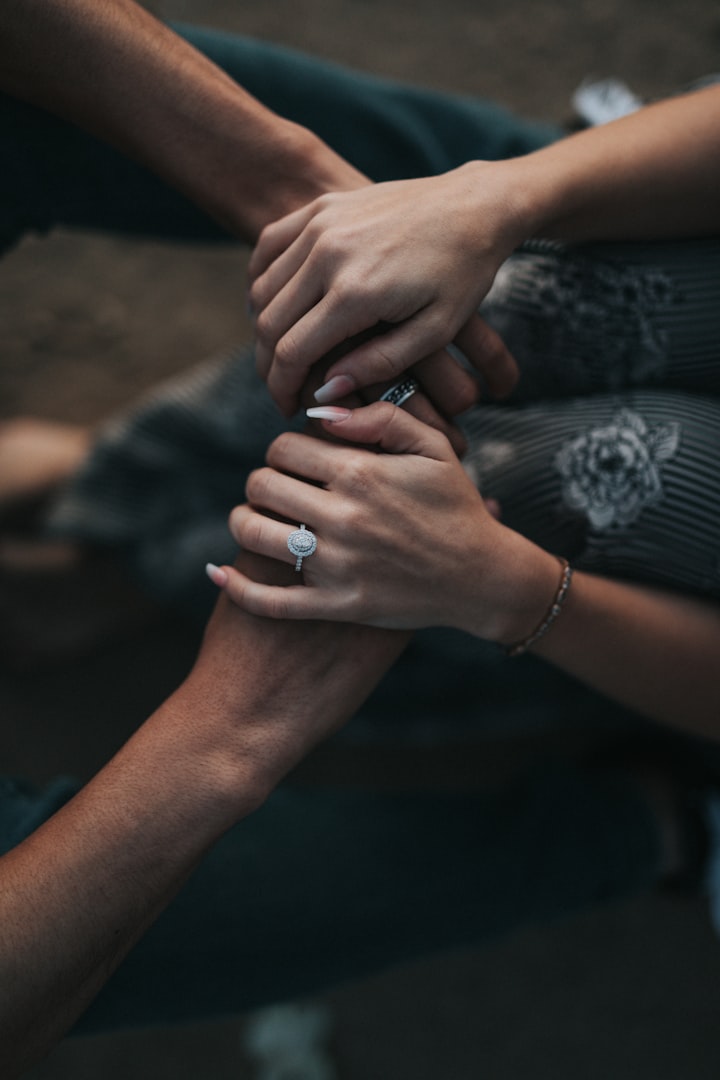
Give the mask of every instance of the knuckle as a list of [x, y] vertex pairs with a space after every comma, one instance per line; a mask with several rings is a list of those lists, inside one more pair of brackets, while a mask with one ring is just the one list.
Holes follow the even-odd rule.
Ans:
[[272, 241], [277, 231], [277, 222], [270, 222], [263, 227], [259, 235], [256, 246], [263, 246]]
[[337, 201], [337, 197], [335, 193], [331, 192], [326, 192], [317, 197], [312, 206], [315, 211], [315, 220], [317, 220], [317, 216], [323, 212], [331, 210]]
[[263, 278], [258, 278], [252, 284], [249, 289], [248, 296], [249, 301], [252, 312], [256, 315], [256, 322], [261, 318], [260, 313], [265, 306], [265, 291], [263, 287]]
[[385, 427], [392, 425], [395, 421], [396, 416], [400, 411], [397, 406], [387, 401], [378, 400], [368, 407], [373, 410], [373, 420], [378, 421]]
[[289, 605], [283, 589], [279, 587], [277, 591], [268, 596], [267, 603], [267, 613], [271, 618], [280, 619], [288, 619], [290, 612]]
[[443, 348], [447, 344], [449, 336], [448, 327], [448, 321], [443, 311], [434, 308], [427, 312], [422, 314], [422, 327], [423, 345], [426, 355]]
[[235, 575], [232, 574], [226, 586], [226, 591], [231, 601], [239, 606], [243, 606], [245, 597], [245, 588], [241, 581], [237, 579]]
[[[406, 408], [399, 407], [389, 402], [379, 402], [383, 409], [381, 416], [382, 422], [386, 429], [395, 429], [399, 426], [402, 427], [405, 422], [404, 418], [410, 414]], [[413, 398], [408, 404], [417, 404], [417, 398]]]
[[272, 345], [275, 338], [275, 334], [274, 321], [267, 308], [258, 314], [255, 320], [255, 335], [263, 344]]
[[350, 589], [347, 599], [348, 608], [353, 614], [353, 618], [361, 620], [367, 618], [371, 611], [371, 597], [369, 589], [364, 584], [356, 584]]
[[[391, 404], [387, 402], [380, 402], [383, 411], [380, 417], [385, 436], [389, 436], [391, 440], [394, 438], [393, 432], [399, 429], [399, 438], [408, 423], [408, 417], [414, 416], [409, 410]], [[432, 411], [428, 409], [423, 409], [423, 414], [422, 419], [427, 422]], [[413, 399], [417, 406], [417, 399]]]
[[506, 352], [504, 344], [499, 336], [487, 323], [483, 323], [479, 334], [480, 344], [482, 349], [488, 358], [494, 362], [504, 359]]
[[374, 367], [379, 381], [390, 381], [396, 379], [404, 370], [405, 366], [402, 358], [390, 352], [379, 342], [375, 343], [371, 353]]
[[265, 522], [260, 516], [254, 515], [246, 519], [242, 531], [242, 545], [251, 550], [255, 551], [262, 545], [265, 528]]
[[475, 380], [465, 379], [458, 383], [453, 395], [452, 404], [452, 413], [455, 414], [461, 413], [472, 407], [478, 399], [478, 385]]
[[361, 295], [362, 291], [361, 287], [352, 283], [347, 277], [338, 275], [333, 282], [329, 298], [333, 307], [340, 307], [345, 308], [350, 303], [362, 299]]
[[[350, 494], [361, 494], [369, 489], [372, 485], [372, 462], [366, 459], [371, 455], [362, 455], [351, 453], [344, 456], [344, 460], [338, 463], [338, 473], [341, 487]], [[354, 513], [358, 510], [356, 503], [351, 503], [348, 508], [349, 512]]]
[[276, 363], [280, 369], [287, 370], [292, 370], [301, 365], [301, 352], [296, 339], [292, 332], [288, 332], [278, 341], [275, 348], [274, 357]]
[[266, 456], [267, 463], [271, 465], [276, 461], [283, 460], [291, 453], [294, 436], [293, 432], [281, 432], [270, 444]]
[[316, 224], [316, 237], [314, 245], [314, 252], [320, 259], [333, 258], [341, 252], [341, 246], [337, 232], [333, 229], [323, 225], [319, 220]]
[[232, 536], [239, 543], [239, 535], [242, 529], [242, 522], [243, 516], [242, 509], [239, 505], [233, 508], [228, 517], [228, 526]]
[[354, 501], [348, 501], [345, 505], [343, 516], [337, 527], [337, 535], [343, 547], [343, 559], [345, 563], [353, 561], [352, 551], [365, 522], [365, 513], [359, 504]]
[[255, 503], [262, 504], [269, 492], [273, 476], [273, 472], [270, 468], [262, 467], [251, 472], [246, 483], [246, 496], [250, 502]]
[[[352, 309], [365, 313], [377, 307], [375, 290], [371, 283], [354, 274], [344, 273], [336, 276], [333, 280], [329, 298], [332, 308], [340, 308], [345, 310]], [[369, 318], [369, 323], [373, 322], [373, 318]]]

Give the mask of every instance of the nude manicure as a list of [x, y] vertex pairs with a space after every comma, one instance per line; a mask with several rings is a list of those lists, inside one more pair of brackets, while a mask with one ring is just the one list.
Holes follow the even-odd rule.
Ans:
[[221, 587], [225, 586], [228, 580], [228, 576], [226, 571], [211, 563], [207, 563], [205, 569], [207, 576], [216, 586]]
[[352, 411], [346, 408], [335, 406], [321, 406], [319, 407], [313, 407], [306, 410], [306, 415], [312, 419], [323, 419], [335, 423], [343, 421], [347, 419], [352, 415]]
[[336, 375], [314, 393], [314, 397], [319, 404], [323, 405], [339, 399], [353, 392], [356, 389], [355, 382], [350, 376], [344, 375]]

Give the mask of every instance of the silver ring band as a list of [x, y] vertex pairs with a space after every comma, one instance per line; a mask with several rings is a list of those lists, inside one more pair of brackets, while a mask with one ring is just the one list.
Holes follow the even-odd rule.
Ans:
[[379, 400], [388, 402], [398, 407], [402, 405], [419, 390], [419, 385], [416, 379], [411, 376], [408, 376], [391, 387], [382, 394]]
[[317, 547], [317, 539], [314, 533], [306, 528], [305, 524], [301, 524], [298, 530], [293, 531], [288, 537], [287, 542], [288, 549], [296, 558], [295, 569], [298, 573], [301, 569], [303, 559], [313, 554]]

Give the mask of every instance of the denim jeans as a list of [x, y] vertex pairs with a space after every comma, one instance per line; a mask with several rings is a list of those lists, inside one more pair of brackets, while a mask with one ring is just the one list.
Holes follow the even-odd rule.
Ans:
[[[227, 833], [113, 976], [75, 1029], [79, 1033], [217, 1017], [324, 989], [442, 949], [476, 945], [522, 925], [552, 919], [652, 886], [660, 856], [654, 822], [634, 788], [613, 774], [586, 774], [556, 767], [501, 792], [479, 795], [320, 790], [286, 786], [275, 793], [265, 806]], [[58, 780], [42, 793], [15, 781], [0, 782], [0, 840], [4, 850], [16, 844], [73, 793], [71, 782]]]
[[[559, 136], [557, 128], [525, 121], [490, 103], [420, 89], [362, 75], [290, 50], [212, 30], [178, 27], [180, 32], [270, 108], [314, 131], [374, 181], [443, 172], [474, 157], [496, 159], [527, 152]], [[4, 150], [0, 182], [0, 248], [16, 241], [26, 231], [46, 231], [56, 226], [96, 228], [187, 240], [221, 239], [220, 227], [185, 199], [140, 166], [80, 130], [47, 113], [0, 95], [0, 138]]]
[[[176, 899], [129, 956], [78, 1025], [78, 1031], [187, 1020], [224, 1014], [306, 993], [439, 949], [473, 944], [532, 920], [547, 919], [648, 886], [655, 877], [659, 844], [650, 815], [631, 787], [616, 778], [588, 779], [569, 769], [539, 776], [502, 795], [391, 794], [286, 788], [221, 840]], [[526, 152], [558, 136], [558, 130], [519, 120], [494, 105], [367, 77], [272, 46], [209, 31], [182, 28], [184, 34], [271, 108], [313, 129], [365, 173], [377, 180], [441, 172], [474, 157], [499, 158]], [[0, 100], [0, 132], [5, 152], [0, 181], [0, 246], [9, 247], [28, 231], [47, 231], [58, 225], [138, 233], [189, 241], [225, 238], [215, 223], [141, 167], [53, 116], [7, 98]], [[73, 784], [59, 780], [43, 793], [9, 780], [0, 787], [0, 842], [6, 851], [72, 795]], [[434, 700], [439, 711], [449, 706], [448, 696], [436, 694]], [[393, 709], [404, 708], [396, 688]]]

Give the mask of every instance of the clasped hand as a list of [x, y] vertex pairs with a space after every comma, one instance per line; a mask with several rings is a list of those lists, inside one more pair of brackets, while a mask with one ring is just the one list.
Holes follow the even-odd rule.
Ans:
[[454, 341], [482, 375], [490, 392], [499, 397], [511, 392], [517, 378], [517, 366], [499, 337], [476, 313], [500, 265], [517, 244], [508, 203], [494, 163], [473, 163], [438, 177], [378, 184], [352, 191], [325, 195], [264, 229], [250, 262], [251, 304], [256, 315], [257, 367], [282, 412], [293, 413], [311, 366], [347, 340], [374, 327], [378, 333], [348, 352], [327, 371], [324, 401], [335, 401], [360, 388], [397, 379], [410, 366], [425, 363], [417, 373], [427, 394], [447, 416], [467, 408], [471, 401], [457, 392], [459, 373], [449, 379], [447, 357], [438, 364], [438, 351]]
[[398, 629], [451, 624], [491, 638], [504, 600], [500, 553], [506, 534], [513, 535], [492, 516], [459, 462], [446, 437], [393, 405], [377, 403], [353, 410], [340, 410], [342, 421], [326, 425], [336, 437], [352, 444], [331, 443], [304, 434], [284, 433], [271, 444], [266, 466], [252, 473], [247, 483], [247, 504], [236, 508], [229, 517], [232, 534], [242, 548], [291, 565], [295, 561], [286, 544], [290, 530], [303, 521], [318, 537], [317, 551], [302, 563], [303, 584], [280, 586], [263, 584], [230, 567], [223, 568], [225, 589], [233, 601], [252, 614], [287, 619], [325, 619]]

